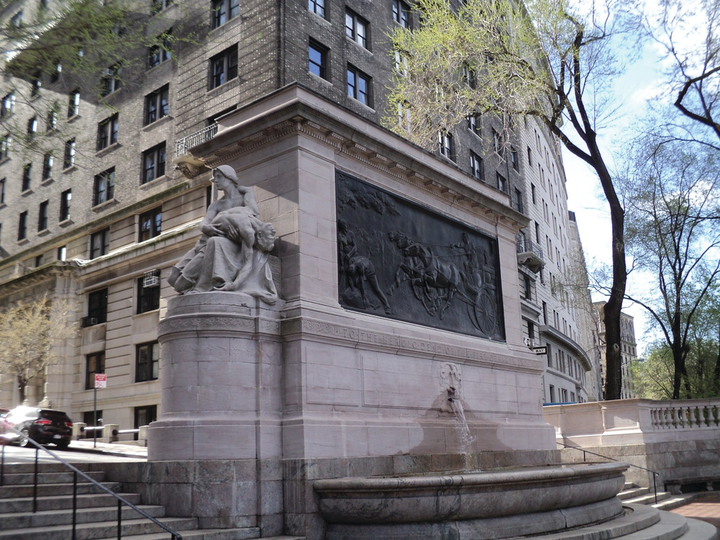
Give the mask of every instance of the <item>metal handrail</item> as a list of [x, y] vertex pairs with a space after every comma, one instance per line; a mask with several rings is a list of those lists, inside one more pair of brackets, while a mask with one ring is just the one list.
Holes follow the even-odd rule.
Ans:
[[[14, 432], [35, 447], [34, 474], [33, 499], [33, 513], [37, 513], [37, 502], [39, 455], [41, 449], [73, 472], [73, 505], [72, 528], [72, 540], [76, 540], [77, 486], [77, 478], [78, 474], [95, 486], [114, 497], [118, 503], [118, 540], [122, 539], [121, 526], [121, 510], [123, 503], [145, 518], [148, 519], [171, 535], [171, 540], [182, 540], [182, 536], [165, 525], [158, 520], [86, 474], [66, 461], [13, 427], [5, 425], [4, 428]], [[3, 442], [0, 460], [0, 486], [4, 486], [5, 452], [6, 443]]]
[[[587, 461], [586, 457], [586, 453], [588, 453], [614, 462], [618, 462], [619, 460], [606, 456], [585, 449], [580, 447], [576, 446], [567, 445], [561, 442], [556, 441], [556, 444], [563, 446], [565, 448], [575, 449], [583, 452], [583, 457], [584, 461]], [[646, 468], [644, 467], [625, 462], [622, 462], [627, 464], [628, 466], [637, 468], [643, 470], [647, 472], [652, 473], [653, 477], [653, 489], [655, 504], [658, 504], [657, 493], [656, 480], [660, 473]]]

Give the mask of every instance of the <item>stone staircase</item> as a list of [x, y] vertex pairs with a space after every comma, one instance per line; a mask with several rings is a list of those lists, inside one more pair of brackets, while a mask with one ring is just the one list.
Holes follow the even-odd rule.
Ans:
[[[72, 540], [73, 474], [60, 464], [42, 464], [38, 480], [37, 512], [33, 513], [33, 464], [7, 464], [4, 469], [4, 485], [0, 486], [0, 540]], [[77, 489], [76, 540], [118, 539], [117, 521], [118, 511], [117, 500], [83, 478], [79, 476]], [[199, 530], [196, 518], [167, 517], [163, 506], [143, 505], [139, 494], [121, 493], [119, 484], [104, 481], [105, 472], [90, 464], [74, 464], [77, 468], [112, 491], [118, 494], [186, 539], [199, 540], [241, 540], [259, 538], [258, 528]], [[121, 538], [128, 540], [168, 540], [171, 535], [124, 504], [121, 513]]]
[[689, 503], [703, 494], [701, 493], [679, 494], [677, 495], [662, 491], [657, 492], [657, 504], [655, 501], [655, 495], [650, 488], [644, 487], [640, 487], [635, 484], [627, 481], [623, 489], [618, 496], [624, 504], [637, 504], [648, 505], [661, 510], [668, 511]]
[[[33, 464], [12, 464], [5, 466], [4, 485], [0, 486], [0, 540], [72, 540], [73, 474], [59, 464], [41, 464], [38, 486], [37, 512], [33, 513]], [[608, 522], [552, 534], [537, 536], [535, 540], [718, 540], [717, 530], [709, 524], [658, 510], [688, 503], [694, 495], [676, 496], [659, 492], [657, 506], [649, 489], [627, 484], [619, 496], [626, 507], [625, 515]], [[200, 530], [195, 518], [166, 517], [163, 506], [143, 505], [139, 494], [120, 492], [121, 486], [117, 483], [104, 481], [105, 474], [99, 464], [75, 464], [77, 468], [181, 535], [184, 540], [247, 540], [259, 538], [258, 528]], [[92, 540], [117, 539], [117, 499], [79, 477], [77, 487], [76, 540]], [[124, 506], [122, 510], [121, 537], [126, 540], [168, 540], [171, 536], [149, 520], [141, 517], [131, 508]], [[288, 536], [264, 540], [305, 540], [304, 538]]]

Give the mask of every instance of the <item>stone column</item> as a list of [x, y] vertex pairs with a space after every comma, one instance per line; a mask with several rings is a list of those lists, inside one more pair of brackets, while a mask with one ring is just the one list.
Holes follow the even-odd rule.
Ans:
[[159, 324], [158, 334], [161, 351], [162, 410], [158, 420], [148, 428], [148, 459], [159, 490], [159, 500], [168, 505], [171, 515], [192, 515], [199, 518], [201, 527], [260, 527], [268, 531], [269, 514], [274, 514], [281, 526], [280, 510], [259, 504], [264, 497], [280, 500], [281, 482], [271, 471], [278, 471], [281, 448], [280, 420], [282, 399], [280, 392], [281, 377], [278, 310], [242, 293], [208, 292], [177, 296], [169, 301], [167, 315]]

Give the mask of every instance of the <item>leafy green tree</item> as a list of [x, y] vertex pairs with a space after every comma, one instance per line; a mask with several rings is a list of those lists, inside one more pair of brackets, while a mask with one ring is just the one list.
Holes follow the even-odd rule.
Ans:
[[630, 171], [623, 183], [626, 205], [626, 235], [628, 250], [633, 262], [632, 269], [650, 278], [650, 286], [625, 296], [647, 310], [655, 327], [664, 338], [663, 354], [670, 353], [673, 363], [672, 399], [694, 396], [694, 387], [703, 388], [702, 393], [706, 393], [705, 383], [693, 382], [687, 365], [691, 356], [702, 380], [713, 371], [705, 369], [707, 356], [703, 351], [709, 342], [703, 325], [709, 322], [701, 320], [715, 299], [713, 288], [720, 273], [720, 231], [717, 226], [720, 214], [720, 158], [714, 150], [691, 147], [680, 141], [665, 141], [661, 144], [645, 140], [634, 147]]
[[73, 338], [77, 332], [77, 325], [68, 321], [72, 320], [72, 307], [68, 302], [61, 300], [50, 301], [45, 295], [32, 301], [12, 305], [0, 312], [0, 366], [2, 372], [15, 378], [20, 394], [20, 402], [24, 402], [26, 386], [31, 382], [44, 377], [47, 368], [61, 359], [52, 352], [65, 340]]
[[582, 9], [574, 7], [566, 0], [528, 0], [524, 5], [513, 0], [465, 0], [454, 10], [448, 0], [418, 0], [415, 5], [422, 23], [415, 29], [398, 28], [392, 36], [396, 57], [396, 72], [390, 96], [391, 109], [386, 120], [387, 126], [420, 145], [431, 148], [440, 130], [451, 130], [472, 114], [489, 113], [503, 120], [509, 130], [511, 118], [533, 117], [543, 125], [573, 154], [588, 164], [596, 172], [609, 206], [612, 226], [612, 284], [605, 312], [607, 374], [605, 393], [607, 399], [619, 399], [621, 390], [620, 313], [626, 286], [624, 213], [605, 154], [598, 140], [598, 131], [614, 110], [609, 88], [626, 63], [625, 51], [633, 51], [632, 41], [638, 36], [639, 19], [631, 3], [611, 0], [583, 4]]

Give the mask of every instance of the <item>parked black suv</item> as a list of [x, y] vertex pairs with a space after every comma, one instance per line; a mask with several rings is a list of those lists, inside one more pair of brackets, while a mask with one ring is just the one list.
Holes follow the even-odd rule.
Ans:
[[72, 435], [72, 421], [65, 412], [49, 409], [44, 409], [32, 407], [20, 406], [13, 409], [5, 416], [4, 421], [12, 427], [22, 433], [26, 437], [16, 439], [21, 446], [27, 446], [27, 437], [41, 444], [53, 443], [60, 449], [67, 448], [70, 443]]

